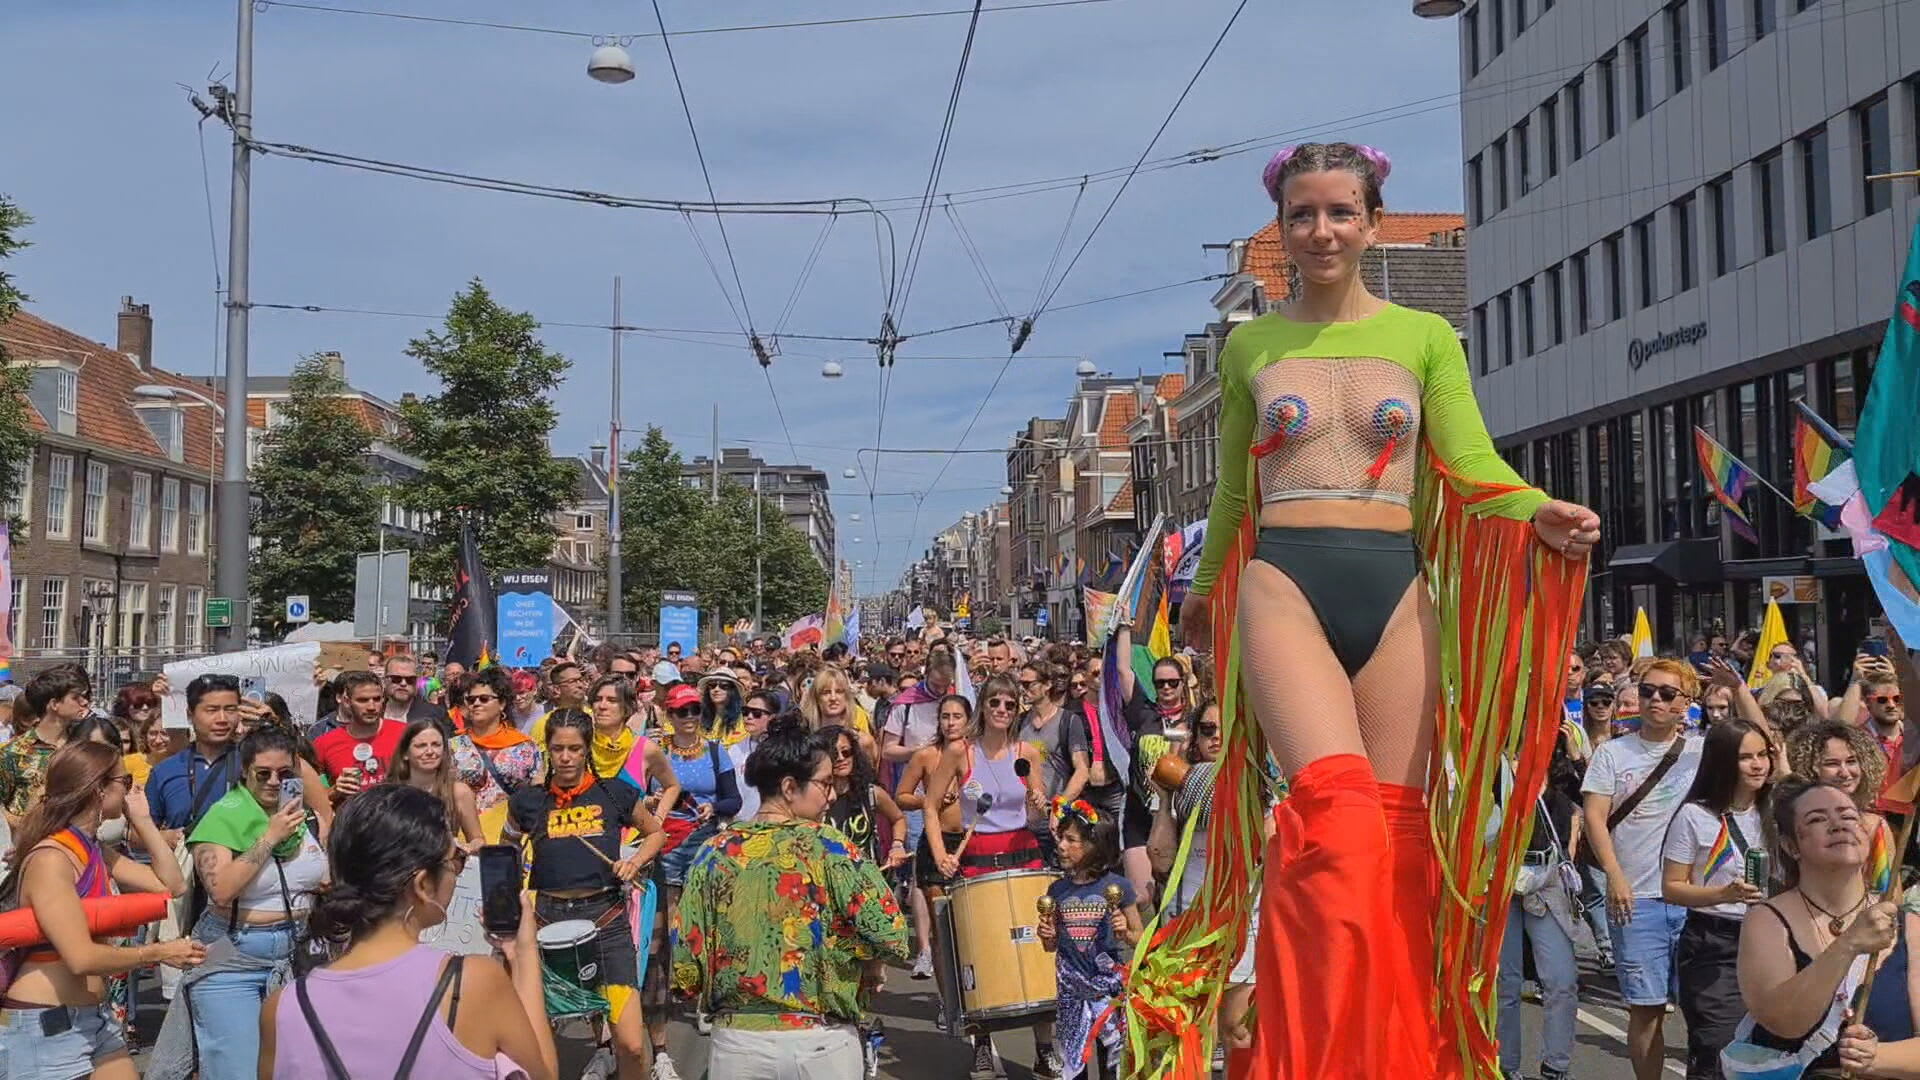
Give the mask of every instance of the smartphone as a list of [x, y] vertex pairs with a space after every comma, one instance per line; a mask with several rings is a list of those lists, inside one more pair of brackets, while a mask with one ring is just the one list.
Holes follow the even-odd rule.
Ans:
[[514, 934], [519, 930], [521, 910], [522, 869], [519, 849], [513, 845], [485, 845], [479, 852], [479, 869], [482, 898], [481, 924], [489, 933]]
[[265, 678], [256, 676], [248, 676], [242, 678], [242, 697], [257, 702], [263, 702], [267, 689]]
[[280, 798], [283, 806], [291, 801], [301, 799], [303, 794], [303, 786], [300, 777], [289, 777], [281, 781], [280, 788]]
[[1869, 637], [1863, 641], [1860, 647], [1860, 652], [1867, 655], [1878, 657], [1885, 657], [1889, 655], [1889, 649], [1887, 643], [1883, 638], [1875, 637]]

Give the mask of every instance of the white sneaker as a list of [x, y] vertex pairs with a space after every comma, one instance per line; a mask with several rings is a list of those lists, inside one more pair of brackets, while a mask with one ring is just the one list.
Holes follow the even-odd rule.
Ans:
[[581, 1075], [581, 1080], [610, 1080], [617, 1075], [618, 1068], [616, 1060], [610, 1048], [600, 1047], [584, 1068]]
[[682, 1080], [670, 1056], [663, 1053], [654, 1057], [651, 1070], [651, 1080]]
[[921, 951], [917, 957], [911, 970], [911, 978], [915, 980], [926, 980], [933, 977], [934, 973], [933, 963], [930, 951]]

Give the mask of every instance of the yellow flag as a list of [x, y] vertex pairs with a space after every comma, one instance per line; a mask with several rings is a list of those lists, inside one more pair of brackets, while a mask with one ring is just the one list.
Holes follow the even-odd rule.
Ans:
[[1763, 686], [1772, 674], [1767, 665], [1768, 659], [1774, 648], [1789, 641], [1782, 616], [1776, 601], [1769, 600], [1759, 640], [1757, 644], [1748, 681], [1749, 687], [1756, 690]]
[[1632, 647], [1636, 658], [1650, 658], [1655, 655], [1653, 639], [1648, 618], [1644, 608], [1639, 608], [1636, 612], [1634, 628], [1632, 634]]

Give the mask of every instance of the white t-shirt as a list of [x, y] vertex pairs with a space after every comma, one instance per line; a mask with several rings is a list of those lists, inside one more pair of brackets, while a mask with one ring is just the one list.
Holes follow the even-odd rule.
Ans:
[[[1738, 836], [1729, 835], [1729, 856], [1718, 870], [1708, 872], [1707, 857], [1719, 840], [1722, 828], [1721, 818], [1697, 803], [1686, 803], [1677, 813], [1666, 836], [1663, 853], [1664, 862], [1683, 863], [1692, 867], [1690, 879], [1693, 884], [1709, 887], [1719, 887], [1745, 878], [1745, 848], [1762, 842], [1762, 819], [1756, 807], [1729, 814]], [[1743, 919], [1749, 906], [1742, 901], [1701, 907], [1694, 910], [1733, 919]]]
[[882, 733], [900, 736], [903, 746], [910, 750], [917, 750], [934, 742], [938, 732], [940, 699], [914, 704], [896, 704], [891, 707]]
[[[1685, 740], [1680, 758], [1661, 780], [1611, 833], [1619, 866], [1630, 879], [1634, 898], [1653, 899], [1661, 898], [1662, 846], [1668, 823], [1673, 818], [1697, 771], [1702, 749], [1701, 736], [1676, 736]], [[1616, 807], [1636, 790], [1669, 750], [1672, 742], [1650, 743], [1636, 733], [1612, 739], [1597, 748], [1583, 780], [1582, 793], [1609, 795]]]

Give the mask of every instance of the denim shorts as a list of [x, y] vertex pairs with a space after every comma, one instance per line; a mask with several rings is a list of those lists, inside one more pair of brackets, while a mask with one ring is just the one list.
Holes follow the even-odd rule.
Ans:
[[[70, 1080], [89, 1075], [110, 1057], [128, 1050], [121, 1032], [110, 1016], [108, 1004], [87, 1006], [0, 1010], [0, 1074], [13, 1080]], [[54, 1035], [43, 1034], [44, 1016], [66, 1012], [69, 1027]]]
[[1610, 929], [1620, 993], [1627, 1005], [1660, 1006], [1679, 999], [1675, 959], [1679, 939], [1686, 923], [1687, 909], [1652, 898], [1635, 898], [1632, 919], [1624, 924], [1614, 923]]

